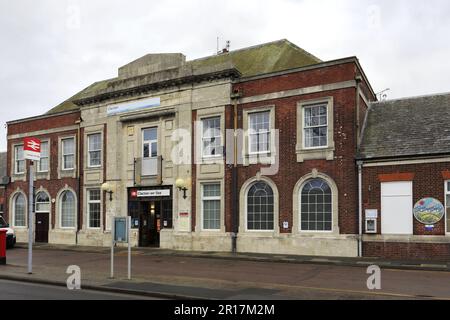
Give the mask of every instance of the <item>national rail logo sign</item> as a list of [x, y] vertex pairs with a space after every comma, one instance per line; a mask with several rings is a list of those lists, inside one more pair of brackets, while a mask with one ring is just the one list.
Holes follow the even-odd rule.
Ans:
[[34, 161], [38, 161], [40, 160], [41, 146], [41, 142], [39, 139], [35, 138], [24, 138], [24, 158], [30, 160]]

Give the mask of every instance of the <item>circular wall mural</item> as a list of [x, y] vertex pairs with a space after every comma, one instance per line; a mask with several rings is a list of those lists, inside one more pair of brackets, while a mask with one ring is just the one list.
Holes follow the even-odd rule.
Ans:
[[437, 223], [444, 217], [445, 211], [444, 207], [441, 202], [433, 198], [426, 198], [417, 202], [414, 208], [413, 213], [414, 211], [414, 216], [420, 223], [428, 225], [432, 225]]

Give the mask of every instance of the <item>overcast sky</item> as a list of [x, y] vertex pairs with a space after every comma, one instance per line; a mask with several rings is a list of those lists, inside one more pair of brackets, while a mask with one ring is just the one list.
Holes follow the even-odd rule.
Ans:
[[395, 98], [450, 91], [450, 2], [445, 0], [411, 1], [303, 0], [267, 1], [261, 0], [209, 1], [87, 0], [0, 0], [0, 122], [0, 150], [6, 150], [6, 131], [3, 124], [7, 121], [41, 114], [95, 81], [116, 77], [118, 67], [148, 53], [183, 52], [189, 60], [212, 54], [216, 51], [216, 36], [220, 37], [222, 47], [227, 39], [231, 41], [231, 50], [285, 38], [324, 60], [328, 60], [357, 55], [372, 85], [377, 92], [390, 87], [389, 98]]

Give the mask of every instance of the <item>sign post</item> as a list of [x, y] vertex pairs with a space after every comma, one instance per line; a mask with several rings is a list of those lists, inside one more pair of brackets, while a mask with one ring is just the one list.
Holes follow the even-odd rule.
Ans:
[[28, 274], [32, 274], [32, 250], [34, 234], [34, 171], [34, 165], [33, 161], [40, 161], [41, 142], [39, 139], [33, 138], [24, 138], [24, 160], [30, 160], [29, 173], [29, 183], [28, 218], [28, 269]]
[[112, 233], [111, 256], [111, 269], [110, 278], [114, 278], [114, 248], [117, 243], [128, 243], [128, 280], [131, 280], [131, 243], [130, 239], [131, 229], [131, 217], [114, 217], [113, 220]]

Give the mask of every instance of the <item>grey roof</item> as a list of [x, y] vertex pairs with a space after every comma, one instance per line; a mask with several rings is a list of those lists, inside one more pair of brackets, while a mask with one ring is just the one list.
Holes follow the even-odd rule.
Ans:
[[450, 154], [450, 93], [433, 95], [372, 103], [369, 109], [358, 158], [365, 159], [419, 156], [443, 154]]

